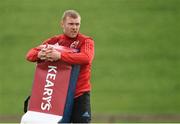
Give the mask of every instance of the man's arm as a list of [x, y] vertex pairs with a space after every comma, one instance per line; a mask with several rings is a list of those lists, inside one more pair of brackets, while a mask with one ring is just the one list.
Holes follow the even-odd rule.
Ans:
[[94, 57], [94, 41], [90, 39], [87, 39], [83, 45], [81, 46], [80, 51], [79, 53], [68, 53], [64, 52], [64, 54], [62, 51], [60, 59], [65, 62], [66, 62], [70, 64], [86, 64], [91, 63]]
[[[42, 48], [41, 47], [38, 47], [30, 49], [26, 55], [26, 59], [31, 62], [35, 62], [39, 60], [41, 59], [39, 59], [40, 55], [38, 58], [38, 53], [40, 52]], [[57, 36], [50, 38], [44, 41], [42, 44], [48, 44], [46, 43], [50, 44], [53, 44], [57, 42], [58, 38]]]
[[33, 48], [29, 50], [26, 56], [26, 59], [31, 62], [34, 62], [38, 61], [38, 54], [40, 50], [40, 49], [37, 48]]

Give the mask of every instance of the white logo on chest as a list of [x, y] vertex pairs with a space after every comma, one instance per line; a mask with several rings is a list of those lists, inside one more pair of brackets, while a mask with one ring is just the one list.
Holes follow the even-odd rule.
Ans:
[[71, 43], [70, 48], [77, 48], [77, 47], [79, 43], [79, 41], [73, 41], [75, 42]]

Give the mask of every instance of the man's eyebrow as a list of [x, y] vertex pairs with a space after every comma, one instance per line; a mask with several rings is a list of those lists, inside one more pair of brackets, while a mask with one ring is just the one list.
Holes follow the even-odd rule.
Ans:
[[69, 24], [81, 24], [79, 22], [75, 23], [69, 22]]

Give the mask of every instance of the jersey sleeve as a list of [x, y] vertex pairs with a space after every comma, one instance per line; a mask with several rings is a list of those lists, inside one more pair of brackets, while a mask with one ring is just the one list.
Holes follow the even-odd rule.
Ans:
[[70, 64], [87, 64], [92, 63], [92, 61], [94, 57], [94, 41], [91, 39], [86, 39], [84, 43], [82, 45], [80, 49], [80, 52], [78, 53], [66, 53], [68, 52], [61, 53], [61, 60]]
[[[39, 47], [35, 47], [35, 48], [30, 49], [26, 55], [26, 59], [31, 62], [35, 62], [39, 60], [38, 55], [38, 54], [41, 49]], [[50, 38], [44, 41], [42, 44], [48, 44], [46, 43], [50, 44], [53, 44], [57, 42], [58, 38], [58, 37], [55, 36], [55, 37]]]
[[26, 59], [31, 62], [35, 62], [38, 61], [38, 52], [41, 50], [37, 48], [33, 48], [31, 49], [30, 49], [26, 55]]

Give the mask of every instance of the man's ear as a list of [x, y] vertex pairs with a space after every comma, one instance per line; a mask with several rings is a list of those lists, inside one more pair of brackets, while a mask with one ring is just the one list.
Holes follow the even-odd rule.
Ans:
[[63, 28], [64, 28], [64, 25], [62, 20], [60, 23], [60, 27]]

